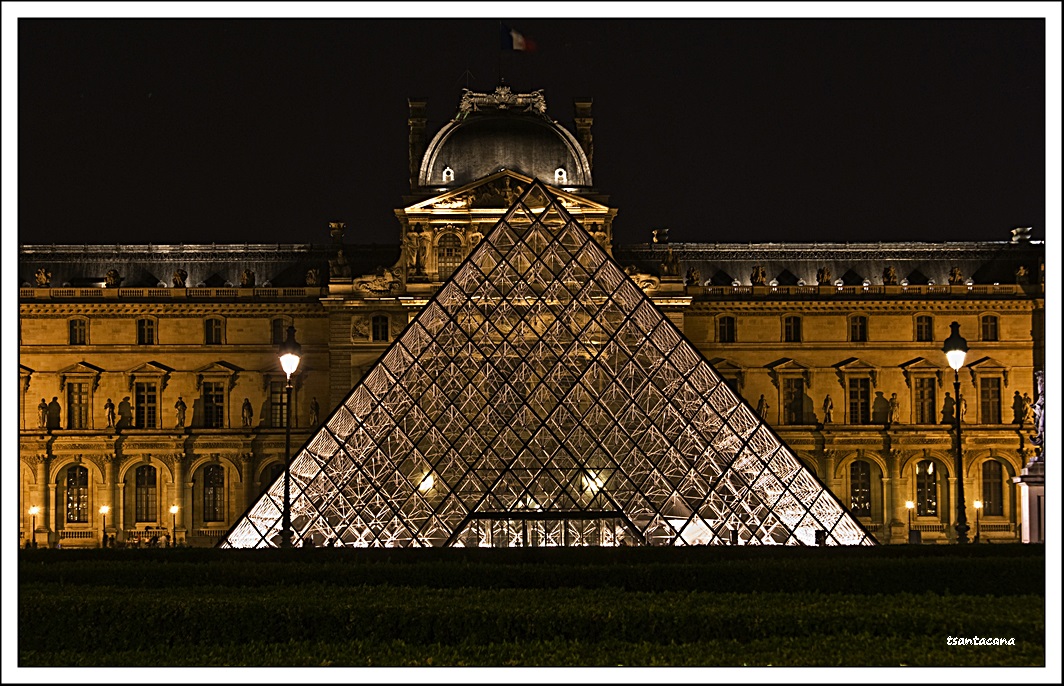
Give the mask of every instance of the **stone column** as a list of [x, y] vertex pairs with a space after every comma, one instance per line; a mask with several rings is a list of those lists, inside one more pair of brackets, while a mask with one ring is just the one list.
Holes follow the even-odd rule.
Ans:
[[905, 455], [899, 451], [894, 450], [887, 453], [887, 459], [889, 474], [885, 488], [890, 494], [889, 508], [885, 507], [885, 512], [889, 514], [885, 517], [886, 523], [890, 528], [889, 542], [894, 543], [903, 543], [907, 542], [908, 513], [905, 507], [904, 483], [901, 474], [901, 465]]
[[175, 546], [180, 541], [186, 538], [185, 533], [186, 485], [185, 478], [185, 457], [183, 453], [174, 454], [174, 502], [179, 508], [175, 518], [171, 518], [175, 529], [173, 533]]
[[112, 516], [109, 520], [111, 526], [104, 531], [105, 537], [110, 532], [115, 532], [117, 529], [117, 519], [120, 508], [116, 508], [114, 503], [115, 481], [115, 455], [106, 453], [103, 457], [104, 465], [104, 485], [101, 500], [101, 504], [110, 508]]
[[[30, 504], [41, 508], [37, 516], [36, 529], [33, 533], [33, 540], [40, 546], [43, 542], [44, 548], [49, 546], [51, 538], [51, 523], [53, 515], [48, 492], [48, 455], [40, 454], [36, 456], [36, 481], [33, 498], [37, 501]], [[37, 532], [44, 533], [43, 541], [38, 539]]]
[[254, 470], [255, 461], [253, 453], [247, 452], [240, 456], [240, 478], [244, 483], [244, 505], [239, 508], [239, 512], [244, 512], [247, 508], [251, 506], [251, 499], [255, 497]]

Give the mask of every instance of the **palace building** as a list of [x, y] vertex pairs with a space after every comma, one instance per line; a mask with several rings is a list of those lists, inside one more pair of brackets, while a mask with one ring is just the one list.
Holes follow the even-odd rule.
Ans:
[[[549, 118], [543, 92], [514, 93], [502, 85], [492, 93], [463, 92], [455, 117], [429, 138], [424, 101], [410, 100], [410, 193], [395, 211], [399, 241], [390, 247], [346, 243], [344, 222], [332, 222], [319, 245], [19, 245], [19, 418], [21, 535], [40, 546], [89, 547], [171, 536], [187, 545], [217, 545], [270, 498], [285, 465], [286, 378], [276, 351], [290, 325], [304, 348], [292, 395], [293, 478], [316, 508], [326, 495], [310, 496], [309, 457], [351, 451], [360, 420], [426, 406], [448, 377], [468, 380], [430, 414], [432, 428], [392, 424], [367, 446], [392, 460], [389, 478], [413, 485], [391, 495], [411, 504], [390, 524], [368, 514], [374, 495], [348, 497], [343, 535], [326, 515], [317, 516], [317, 544], [366, 545], [534, 545], [811, 542], [828, 509], [840, 543], [869, 534], [881, 543], [952, 541], [958, 479], [963, 485], [971, 534], [981, 541], [1041, 541], [1036, 376], [1044, 367], [1044, 245], [1017, 228], [998, 242], [794, 244], [670, 243], [662, 230], [640, 245], [614, 244], [612, 225], [618, 210], [593, 184], [592, 100], [577, 100], [574, 131]], [[433, 314], [460, 285], [470, 314], [490, 298], [513, 305], [517, 297], [501, 290], [499, 264], [521, 275], [505, 282], [545, 308], [534, 322], [530, 307], [475, 339], [497, 315]], [[586, 241], [546, 267], [556, 236], [534, 230], [539, 217], [514, 218], [533, 188], [545, 189], [540, 207], [556, 207], [554, 223]], [[645, 421], [631, 426], [602, 414], [626, 439], [608, 445], [600, 436], [578, 450], [576, 432], [588, 427], [595, 411], [638, 413]], [[453, 377], [463, 360], [428, 322], [451, 322], [477, 345], [481, 366]], [[969, 344], [957, 398], [942, 344], [954, 321]], [[584, 308], [579, 328], [543, 294], [554, 287], [572, 302], [613, 302], [618, 310]], [[679, 465], [685, 448], [730, 455], [736, 464]], [[424, 331], [451, 366], [436, 368], [416, 355]], [[464, 472], [477, 473], [479, 493], [495, 503], [479, 511], [465, 496]], [[505, 491], [506, 467], [478, 464], [472, 455], [490, 450], [512, 471], [527, 470]], [[708, 436], [704, 415], [711, 408], [737, 444]], [[550, 435], [502, 437], [502, 430], [529, 421]], [[728, 482], [753, 444], [759, 471]], [[963, 471], [955, 472], [954, 413], [961, 416]], [[525, 247], [520, 253], [491, 235], [506, 225]], [[375, 477], [351, 462], [328, 474], [359, 472], [379, 491]], [[528, 350], [506, 348], [523, 325]], [[340, 429], [357, 395], [362, 414]], [[407, 442], [388, 453], [385, 434]], [[385, 396], [384, 380], [408, 401]], [[296, 499], [294, 527], [307, 526]], [[674, 411], [673, 434], [658, 425]], [[782, 512], [793, 492], [793, 523]], [[341, 442], [326, 452], [321, 442], [331, 436]], [[755, 493], [760, 514], [743, 505]], [[654, 346], [637, 353], [639, 334]], [[599, 353], [624, 337], [626, 348]], [[646, 457], [629, 466], [620, 453]], [[641, 334], [624, 328], [639, 318]], [[564, 344], [566, 355], [543, 351]], [[574, 362], [563, 376], [559, 359]]]

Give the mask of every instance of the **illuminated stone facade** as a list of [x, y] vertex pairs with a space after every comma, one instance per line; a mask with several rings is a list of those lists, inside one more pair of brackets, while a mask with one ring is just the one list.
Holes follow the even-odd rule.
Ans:
[[[297, 449], [345, 397], [536, 175], [755, 410], [881, 542], [904, 542], [910, 521], [928, 543], [950, 540], [955, 517], [952, 433], [942, 414], [953, 404], [953, 377], [941, 349], [950, 321], [958, 321], [971, 349], [962, 372], [965, 499], [974, 536], [977, 499], [985, 503], [978, 522], [982, 540], [1018, 540], [1021, 521], [1020, 486], [1012, 482], [1033, 455], [1024, 399], [1036, 400], [1034, 372], [1044, 367], [1044, 247], [1019, 231], [1003, 242], [795, 244], [670, 244], [661, 232], [647, 244], [612, 245], [612, 223], [618, 210], [593, 188], [590, 101], [579, 102], [576, 136], [546, 117], [542, 94], [467, 94], [455, 118], [431, 141], [426, 141], [424, 103], [411, 101], [411, 193], [397, 211], [399, 242], [391, 248], [345, 244], [343, 224], [330, 224], [331, 241], [313, 245], [22, 245], [19, 252], [20, 436], [20, 518], [24, 538], [35, 524], [37, 545], [99, 546], [104, 524], [119, 544], [171, 533], [193, 545], [213, 545], [275, 479], [284, 459], [283, 383], [274, 348], [288, 323], [295, 325], [305, 358], [294, 380], [293, 449]], [[518, 156], [498, 170], [462, 166], [486, 147]], [[521, 145], [506, 147], [510, 121]], [[183, 426], [178, 427], [178, 397], [186, 406]], [[527, 157], [527, 145], [550, 153]]]

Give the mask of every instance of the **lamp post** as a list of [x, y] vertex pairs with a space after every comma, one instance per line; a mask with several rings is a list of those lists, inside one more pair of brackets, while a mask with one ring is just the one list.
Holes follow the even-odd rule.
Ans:
[[287, 330], [287, 337], [285, 341], [279, 348], [278, 353], [280, 364], [287, 377], [286, 386], [286, 419], [285, 452], [281, 547], [288, 548], [292, 546], [290, 491], [290, 444], [292, 393], [291, 376], [297, 369], [300, 363], [301, 347], [295, 340], [295, 327], [290, 325]]
[[106, 525], [106, 517], [109, 512], [110, 507], [105, 505], [99, 508], [99, 511], [102, 516], [102, 543], [101, 547], [106, 547], [107, 542]]
[[[955, 526], [958, 544], [969, 544], [968, 534], [969, 528], [967, 521], [965, 508], [960, 411], [959, 405], [955, 399], [955, 407], [954, 416], [956, 432], [955, 474], [957, 485], [957, 522]], [[956, 399], [960, 396], [960, 389], [959, 370], [963, 364], [968, 348], [966, 340], [959, 333], [959, 323], [955, 321], [950, 324], [952, 334], [945, 340], [942, 350], [946, 354], [949, 365], [955, 372], [954, 390]]]
[[976, 500], [972, 503], [976, 514], [976, 534], [974, 538], [974, 542], [980, 542], [980, 513], [984, 503], [980, 500]]
[[915, 506], [914, 501], [909, 500], [904, 503], [908, 513], [908, 524], [907, 541], [911, 542], [912, 538], [912, 513]]
[[171, 547], [176, 547], [177, 540], [176, 539], [176, 515], [180, 508], [176, 505], [173, 505], [168, 509], [172, 516], [172, 542]]
[[32, 521], [31, 534], [31, 543], [30, 547], [34, 547], [36, 543], [36, 539], [35, 535], [36, 529], [36, 517], [40, 510], [39, 506], [32, 506], [29, 510], [29, 514], [31, 514]]

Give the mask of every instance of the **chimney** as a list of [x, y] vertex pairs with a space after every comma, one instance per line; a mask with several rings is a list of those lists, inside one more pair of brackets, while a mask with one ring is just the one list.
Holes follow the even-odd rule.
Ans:
[[425, 115], [427, 102], [424, 98], [409, 98], [408, 102], [409, 108], [409, 162], [410, 184], [411, 192], [419, 186], [419, 175], [422, 157], [424, 155], [426, 143], [425, 138], [425, 130], [427, 119]]

